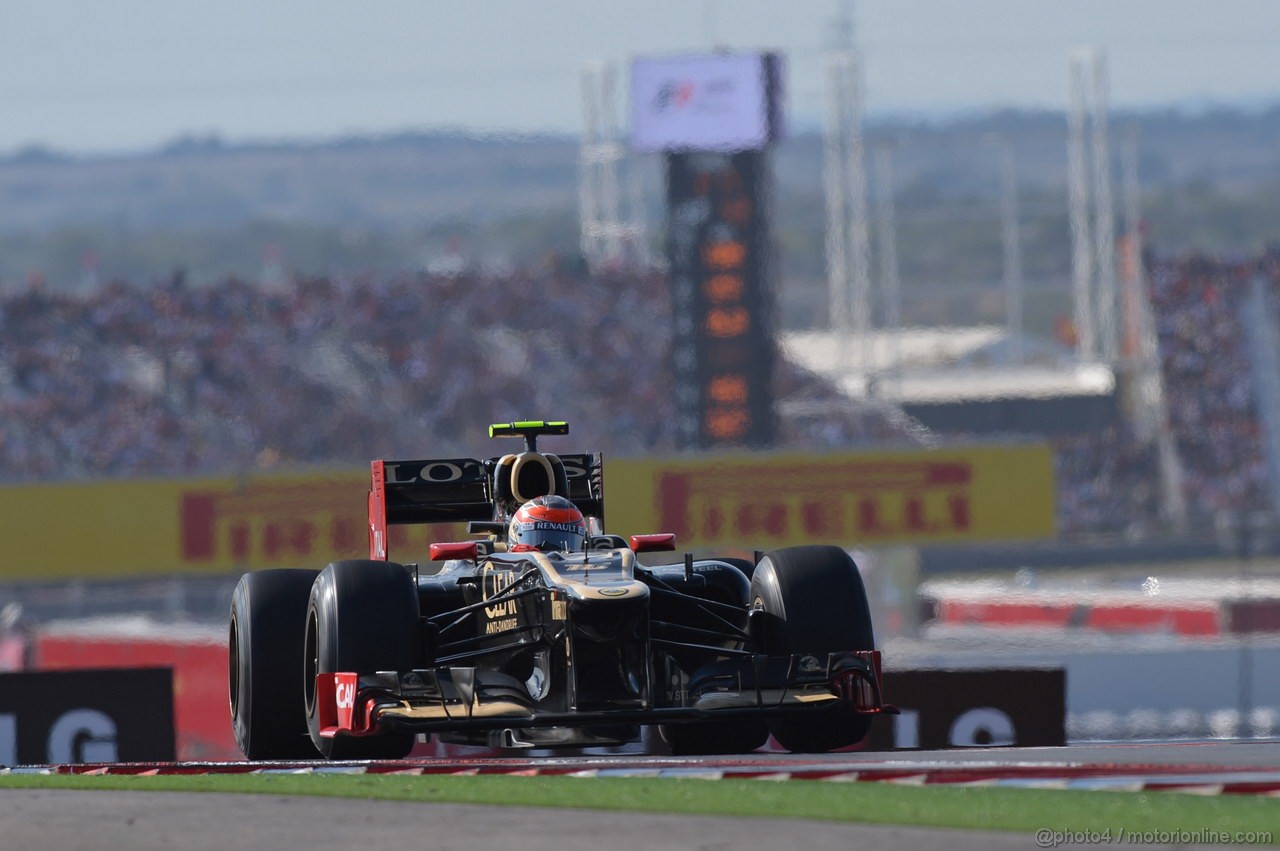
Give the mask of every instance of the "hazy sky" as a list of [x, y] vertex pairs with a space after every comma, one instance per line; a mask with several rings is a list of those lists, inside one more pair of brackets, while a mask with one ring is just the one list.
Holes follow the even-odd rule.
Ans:
[[[834, 36], [842, 0], [540, 0], [369, 0], [361, 2], [322, 0], [5, 0], [0, 6], [0, 153], [36, 143], [77, 152], [126, 150], [153, 146], [181, 135], [215, 132], [230, 140], [326, 137], [452, 126], [489, 132], [576, 131], [580, 125], [579, 74], [585, 62], [600, 60], [624, 63], [637, 54], [699, 50], [720, 42], [734, 48], [772, 48], [788, 54], [790, 114], [814, 127], [822, 114], [823, 52]], [[1066, 53], [1073, 47], [1095, 44], [1109, 49], [1113, 102], [1119, 106], [1208, 101], [1255, 102], [1280, 98], [1280, 1], [1263, 0], [859, 0], [853, 7], [857, 42], [866, 57], [867, 111], [931, 113], [1014, 105], [1063, 109], [1066, 99]]]

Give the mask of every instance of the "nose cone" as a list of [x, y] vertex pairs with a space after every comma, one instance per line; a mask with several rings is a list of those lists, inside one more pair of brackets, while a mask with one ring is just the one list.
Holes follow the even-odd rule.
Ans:
[[640, 581], [626, 579], [596, 580], [588, 582], [576, 582], [566, 589], [573, 599], [584, 601], [617, 601], [640, 598], [647, 599], [649, 595], [649, 587]]
[[[648, 588], [639, 582], [600, 586], [591, 590], [601, 592], [598, 596], [584, 596], [570, 601], [569, 612], [573, 629], [576, 635], [594, 642], [615, 642], [643, 636], [648, 610]], [[633, 590], [629, 585], [639, 585], [640, 593]]]

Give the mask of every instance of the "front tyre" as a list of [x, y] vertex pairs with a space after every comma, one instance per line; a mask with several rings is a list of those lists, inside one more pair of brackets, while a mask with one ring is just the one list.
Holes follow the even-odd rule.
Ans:
[[723, 755], [747, 754], [755, 751], [767, 743], [770, 730], [764, 721], [752, 719], [725, 719], [714, 721], [703, 721], [680, 724], [664, 724], [659, 726], [660, 734], [674, 756]]
[[[845, 551], [835, 546], [801, 546], [771, 552], [756, 565], [751, 584], [752, 605], [769, 613], [766, 651], [771, 654], [815, 653], [874, 649], [874, 639], [867, 595], [856, 565]], [[792, 752], [824, 752], [856, 744], [866, 737], [873, 717], [844, 704], [824, 710], [786, 715], [770, 720], [770, 730], [780, 745]]]
[[306, 718], [312, 744], [328, 759], [402, 759], [412, 750], [415, 738], [411, 732], [389, 731], [373, 736], [321, 737], [315, 677], [338, 672], [408, 671], [418, 666], [421, 645], [418, 601], [412, 573], [402, 565], [383, 561], [344, 561], [331, 564], [320, 573], [312, 587], [306, 613], [304, 686], [306, 693]]
[[228, 684], [233, 729], [238, 746], [249, 760], [296, 759], [316, 759], [319, 755], [309, 736], [305, 715], [302, 670], [305, 623], [309, 594], [318, 570], [280, 569], [248, 573], [240, 579], [234, 591], [230, 615]]
[[[673, 756], [725, 755], [746, 754], [757, 750], [767, 743], [770, 731], [765, 720], [753, 717], [721, 718], [658, 725], [659, 733]], [[737, 670], [738, 665], [731, 661], [710, 663], [694, 671], [687, 684], [687, 688], [694, 699], [706, 684]]]

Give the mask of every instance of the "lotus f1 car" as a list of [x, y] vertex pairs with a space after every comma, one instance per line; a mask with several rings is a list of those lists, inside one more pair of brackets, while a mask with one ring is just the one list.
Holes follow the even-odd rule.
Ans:
[[[844, 550], [823, 545], [788, 548], [747, 559], [682, 557], [669, 564], [641, 565], [636, 553], [675, 550], [672, 534], [638, 534], [626, 539], [605, 532], [601, 455], [538, 452], [538, 436], [568, 434], [565, 423], [521, 422], [491, 426], [489, 435], [523, 437], [524, 451], [492, 458], [373, 462], [368, 504], [370, 559], [332, 563], [323, 570], [264, 570], [243, 575], [234, 592], [230, 621], [230, 705], [237, 743], [249, 759], [405, 757], [420, 732], [448, 741], [504, 748], [613, 745], [639, 740], [642, 725], [656, 725], [674, 754], [748, 752], [773, 738], [790, 751], [820, 752], [860, 743], [876, 713], [895, 712], [881, 697], [881, 674], [865, 592], [857, 568]], [[523, 503], [547, 495], [566, 496], [585, 516], [585, 545], [570, 552], [507, 545], [509, 524]], [[467, 522], [475, 539], [430, 545], [435, 570], [389, 560], [387, 528], [393, 524]]]

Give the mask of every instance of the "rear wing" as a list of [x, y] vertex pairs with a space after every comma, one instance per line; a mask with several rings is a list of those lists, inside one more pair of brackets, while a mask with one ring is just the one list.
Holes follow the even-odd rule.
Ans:
[[[478, 520], [506, 520], [495, 502], [494, 474], [500, 458], [482, 459], [461, 458], [400, 461], [373, 461], [371, 465], [371, 485], [368, 495], [369, 549], [371, 559], [387, 560], [387, 528], [392, 525], [450, 523]], [[564, 467], [569, 491], [566, 495], [585, 515], [598, 517], [603, 524], [604, 509], [602, 456], [598, 453], [557, 455]]]
[[588, 453], [584, 454], [561, 454], [557, 456], [564, 465], [569, 489], [567, 496], [585, 515], [598, 518], [604, 524], [603, 466], [601, 453]]

